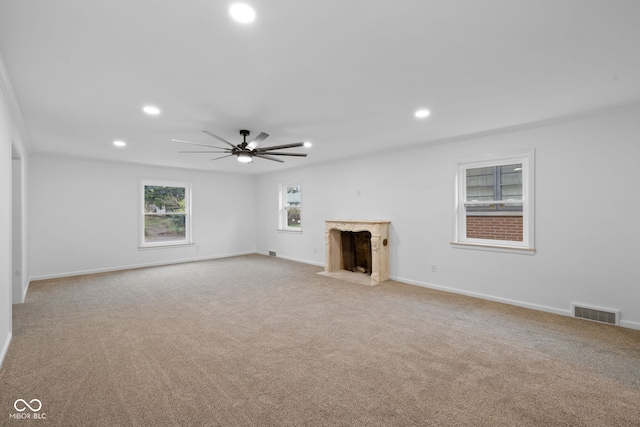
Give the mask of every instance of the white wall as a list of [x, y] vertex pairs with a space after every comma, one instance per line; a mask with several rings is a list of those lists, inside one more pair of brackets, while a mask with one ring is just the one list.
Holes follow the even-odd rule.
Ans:
[[[11, 242], [11, 203], [0, 203], [0, 324], [0, 364], [4, 358], [11, 338], [12, 324], [12, 281], [11, 273], [12, 269]], [[11, 117], [4, 93], [0, 91], [0, 200], [6, 201], [11, 200], [11, 166], [12, 158], [11, 153], [12, 145], [11, 140], [12, 130]]]
[[[0, 367], [6, 354], [12, 335], [12, 278], [14, 269], [12, 252], [14, 248], [13, 244], [14, 236], [22, 240], [15, 245], [21, 252], [16, 255], [23, 260], [19, 265], [23, 274], [28, 274], [28, 263], [25, 256], [26, 244], [26, 231], [27, 223], [23, 218], [16, 218], [15, 224], [22, 229], [22, 233], [12, 233], [14, 223], [12, 221], [13, 201], [19, 197], [13, 197], [13, 170], [12, 149], [21, 157], [21, 173], [15, 175], [15, 179], [24, 179], [24, 170], [27, 170], [27, 156], [22, 134], [18, 125], [21, 121], [13, 92], [1, 57], [0, 59], [0, 200], [4, 201], [0, 206]], [[17, 186], [21, 189], [23, 198], [27, 187], [26, 181]], [[26, 206], [23, 202], [20, 209], [22, 213], [26, 210]]]
[[[29, 251], [31, 279], [36, 279], [208, 258], [255, 252], [255, 180], [252, 176], [177, 169], [122, 163], [87, 160], [38, 154], [30, 157], [29, 225]], [[187, 181], [192, 183], [193, 231], [194, 246], [146, 249], [139, 249], [139, 180], [145, 178]]]
[[17, 150], [12, 150], [12, 199], [11, 203], [12, 209], [12, 299], [13, 304], [24, 302], [25, 286], [25, 280], [23, 280], [23, 249], [22, 245], [23, 239], [23, 226], [22, 185], [23, 181], [22, 170], [22, 159]]
[[[640, 231], [636, 218], [640, 208], [640, 192], [636, 190], [638, 160], [640, 156], [640, 106], [599, 115], [405, 150], [318, 166], [261, 175], [257, 182], [258, 211], [257, 248], [261, 254], [273, 249], [280, 256], [320, 265], [325, 263], [324, 219], [385, 219], [391, 221], [390, 237], [391, 275], [394, 279], [568, 315], [573, 302], [621, 310], [621, 326], [640, 329], [640, 275], [636, 269]], [[451, 248], [455, 162], [467, 157], [532, 148], [536, 150], [536, 252], [534, 256]], [[303, 234], [277, 232], [278, 184], [298, 179], [303, 181]], [[435, 274], [429, 270], [432, 264], [438, 266]]]

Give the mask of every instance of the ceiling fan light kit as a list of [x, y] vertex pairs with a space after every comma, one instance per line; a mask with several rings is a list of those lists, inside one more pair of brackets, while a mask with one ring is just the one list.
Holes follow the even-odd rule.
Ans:
[[251, 163], [253, 160], [252, 156], [250, 154], [242, 152], [237, 155], [237, 160], [242, 163]]
[[226, 144], [231, 148], [223, 147], [219, 147], [210, 145], [175, 139], [171, 140], [175, 142], [205, 147], [211, 149], [222, 150], [224, 151], [180, 151], [180, 153], [208, 153], [225, 154], [224, 156], [213, 158], [212, 161], [236, 155], [238, 161], [242, 163], [251, 163], [254, 157], [284, 163], [284, 161], [271, 156], [283, 156], [306, 157], [307, 153], [293, 153], [273, 152], [279, 150], [304, 146], [308, 146], [304, 142], [300, 142], [260, 148], [257, 146], [269, 136], [267, 133], [262, 132], [251, 141], [247, 143], [247, 138], [250, 134], [250, 130], [240, 130], [240, 135], [243, 136], [243, 142], [236, 145], [216, 135], [209, 131], [202, 131], [206, 134]]

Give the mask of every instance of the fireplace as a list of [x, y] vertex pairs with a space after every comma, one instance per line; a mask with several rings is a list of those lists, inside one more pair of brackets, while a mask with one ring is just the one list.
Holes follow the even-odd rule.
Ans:
[[372, 271], [371, 233], [368, 231], [340, 231], [341, 237], [341, 259], [342, 269], [346, 271], [359, 272], [371, 275]]
[[326, 256], [327, 261], [324, 274], [370, 285], [374, 285], [389, 280], [389, 266], [388, 237], [389, 221], [365, 220], [325, 220]]

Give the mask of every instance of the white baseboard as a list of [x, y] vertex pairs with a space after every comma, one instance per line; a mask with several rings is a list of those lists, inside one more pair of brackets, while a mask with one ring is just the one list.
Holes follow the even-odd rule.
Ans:
[[126, 265], [103, 268], [98, 269], [84, 270], [46, 275], [34, 276], [29, 279], [31, 281], [69, 277], [90, 274], [110, 272], [158, 266], [184, 263], [200, 261], [246, 255], [255, 254], [255, 251], [250, 251], [246, 252], [242, 252], [200, 257], [180, 259], [146, 263]]
[[283, 256], [276, 255], [278, 256], [275, 257], [291, 261], [307, 264], [322, 267], [326, 266], [325, 265], [324, 263], [320, 263], [312, 261], [295, 258], [291, 257]]
[[[479, 293], [461, 290], [459, 289], [422, 282], [412, 280], [398, 277], [391, 277], [391, 279], [400, 282], [423, 287], [473, 297], [526, 308], [565, 316], [573, 317], [572, 309], [563, 309], [515, 300]], [[640, 322], [621, 319], [619, 326], [622, 327], [631, 329], [640, 330]]]
[[571, 316], [572, 314], [570, 310], [565, 310], [557, 308], [515, 300], [474, 292], [467, 291], [449, 287], [422, 282], [412, 280], [398, 277], [391, 277], [392, 280], [409, 284], [442, 291], [493, 301], [535, 310], [542, 311], [567, 316]]
[[[395, 276], [391, 276], [390, 279], [396, 281], [412, 285], [463, 295], [482, 299], [511, 305], [571, 317], [572, 313], [570, 309], [563, 309], [511, 299], [480, 293], [474, 292], [423, 282], [413, 280]], [[278, 258], [324, 267], [325, 264], [316, 262], [278, 255]], [[636, 329], [640, 329], [640, 323], [629, 321], [621, 321], [621, 326]], [[268, 252], [256, 252], [261, 255], [269, 256]]]
[[640, 330], [640, 322], [638, 322], [620, 319], [620, 326], [623, 327], [638, 330]]
[[[396, 281], [412, 285], [468, 296], [497, 302], [545, 312], [567, 316], [572, 316], [571, 310], [565, 310], [557, 308], [515, 300], [474, 292], [466, 291], [454, 288], [427, 283], [395, 276], [390, 277], [390, 279]], [[278, 258], [324, 267], [325, 264], [312, 261], [277, 255]], [[268, 252], [256, 252], [259, 254], [268, 256]]]
[[[307, 264], [316, 266], [323, 267], [326, 265], [323, 263], [307, 260], [290, 257], [286, 256], [276, 255], [275, 258], [279, 258], [291, 261]], [[256, 252], [256, 253], [261, 255], [270, 256], [268, 252]]]
[[0, 351], [0, 369], [2, 366], [5, 358], [8, 351], [9, 347], [12, 337], [12, 332], [9, 332], [6, 338], [1, 350]]

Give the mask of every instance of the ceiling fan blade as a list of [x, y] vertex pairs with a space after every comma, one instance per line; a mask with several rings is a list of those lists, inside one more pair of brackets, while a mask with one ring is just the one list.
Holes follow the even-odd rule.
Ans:
[[228, 154], [231, 152], [227, 150], [228, 151], [179, 151], [179, 153], [209, 153], [224, 154]]
[[277, 150], [282, 149], [299, 147], [304, 146], [304, 142], [300, 142], [298, 143], [285, 144], [281, 145], [273, 146], [261, 148], [257, 148], [256, 151], [259, 152], [264, 152], [272, 150]]
[[212, 137], [218, 139], [218, 140], [227, 144], [234, 148], [237, 146], [220, 137], [216, 135], [211, 132], [205, 130], [203, 132]]
[[228, 149], [223, 147], [219, 147], [203, 144], [187, 141], [175, 139], [172, 139], [173, 142], [177, 142], [182, 143], [194, 145], [207, 147], [212, 148], [221, 149]]
[[256, 157], [270, 160], [282, 163], [284, 163], [285, 162], [279, 159], [268, 156], [259, 153], [254, 156], [255, 157]]
[[248, 144], [247, 148], [251, 149], [255, 149], [258, 145], [268, 137], [269, 137], [269, 134], [262, 132], [257, 136]]
[[216, 158], [210, 159], [210, 161], [212, 161], [224, 158], [229, 157], [235, 154], [229, 154], [227, 155]]
[[265, 153], [259, 153], [255, 154], [258, 155], [267, 154], [271, 156], [292, 156], [301, 157], [305, 157], [308, 155], [305, 153], [274, 153], [269, 152]]

